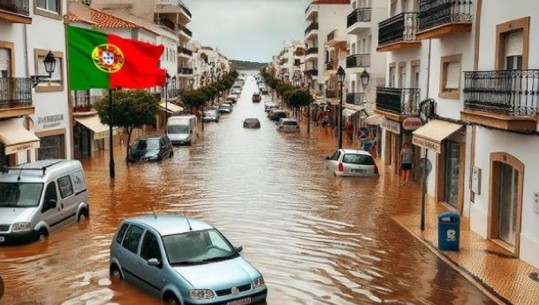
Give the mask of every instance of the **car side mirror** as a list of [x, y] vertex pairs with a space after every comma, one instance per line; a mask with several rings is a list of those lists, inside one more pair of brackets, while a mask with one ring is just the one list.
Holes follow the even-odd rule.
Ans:
[[158, 267], [156, 268], [161, 268], [161, 264], [157, 258], [150, 258], [147, 262], [149, 266]]
[[238, 253], [241, 253], [239, 252], [243, 251], [243, 246], [239, 246], [235, 248]]

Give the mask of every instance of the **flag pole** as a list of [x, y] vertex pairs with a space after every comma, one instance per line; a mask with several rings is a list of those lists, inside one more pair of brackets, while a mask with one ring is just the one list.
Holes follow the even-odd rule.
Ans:
[[112, 89], [109, 88], [109, 147], [110, 153], [109, 170], [109, 174], [111, 178], [115, 178], [115, 165], [114, 161], [113, 142], [113, 121], [112, 100]]

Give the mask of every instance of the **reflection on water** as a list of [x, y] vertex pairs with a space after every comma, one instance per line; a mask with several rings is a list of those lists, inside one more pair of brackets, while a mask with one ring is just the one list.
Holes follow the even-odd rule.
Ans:
[[[269, 288], [267, 304], [371, 304], [381, 303], [404, 304], [493, 304], [484, 295], [394, 223], [388, 215], [400, 211], [405, 212], [417, 208], [419, 200], [406, 190], [415, 186], [400, 187], [397, 180], [389, 170], [378, 179], [337, 179], [324, 170], [324, 156], [330, 155], [336, 144], [331, 134], [314, 126], [310, 135], [303, 129], [300, 134], [279, 134], [274, 123], [266, 119], [263, 103], [251, 103], [251, 95], [257, 89], [253, 77], [247, 79], [241, 98], [231, 114], [222, 116], [219, 123], [206, 123], [200, 141], [191, 147], [176, 147], [174, 157], [161, 163], [126, 165], [123, 146], [116, 151], [116, 179], [112, 182], [108, 176], [108, 151], [83, 161], [89, 185], [91, 216], [88, 222], [71, 226], [51, 235], [48, 241], [25, 246], [0, 248], [0, 272], [6, 284], [6, 293], [0, 304], [160, 304], [159, 300], [124, 282], [110, 282], [108, 274], [108, 257], [110, 240], [119, 222], [125, 218], [154, 211], [177, 213], [202, 219], [216, 226], [236, 245], [244, 245], [243, 255], [263, 273]], [[262, 123], [261, 129], [243, 129], [242, 120], [247, 117], [258, 117]]]

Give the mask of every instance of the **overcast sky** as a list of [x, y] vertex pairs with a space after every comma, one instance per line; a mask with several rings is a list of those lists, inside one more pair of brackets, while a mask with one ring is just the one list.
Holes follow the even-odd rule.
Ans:
[[192, 13], [192, 21], [186, 26], [192, 31], [194, 40], [198, 40], [204, 45], [218, 48], [221, 53], [229, 59], [259, 62], [270, 62], [273, 55], [277, 55], [283, 48], [283, 43], [295, 40], [303, 40], [305, 23], [304, 19], [305, 9], [312, 0], [182, 0]]

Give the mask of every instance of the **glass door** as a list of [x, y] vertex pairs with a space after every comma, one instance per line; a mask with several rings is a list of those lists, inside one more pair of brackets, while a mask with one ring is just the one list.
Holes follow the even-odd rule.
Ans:
[[513, 247], [515, 243], [516, 226], [517, 222], [517, 204], [518, 182], [518, 173], [514, 168], [502, 162], [501, 166], [500, 177], [500, 187], [498, 211], [499, 215], [499, 238]]
[[445, 201], [457, 209], [458, 199], [459, 164], [460, 158], [460, 144], [446, 139], [445, 151], [446, 155], [445, 162]]

